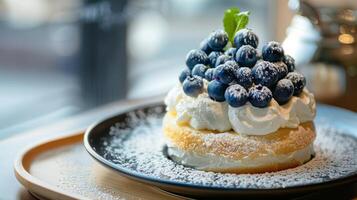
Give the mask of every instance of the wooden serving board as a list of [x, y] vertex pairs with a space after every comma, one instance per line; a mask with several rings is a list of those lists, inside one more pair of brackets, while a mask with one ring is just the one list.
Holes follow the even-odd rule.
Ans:
[[69, 136], [42, 142], [25, 150], [19, 155], [15, 161], [15, 174], [20, 183], [38, 198], [43, 199], [184, 199], [184, 198], [161, 190], [157, 188], [134, 181], [119, 175], [108, 169], [96, 163], [86, 152], [82, 144], [83, 132], [75, 134]]

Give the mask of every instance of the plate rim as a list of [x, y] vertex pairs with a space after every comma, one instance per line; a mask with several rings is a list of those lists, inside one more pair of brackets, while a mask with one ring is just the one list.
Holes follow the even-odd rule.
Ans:
[[[159, 106], [164, 106], [163, 101], [160, 101], [148, 103], [144, 103], [134, 107], [126, 109], [104, 119], [98, 121], [89, 126], [86, 130], [84, 134], [83, 141], [84, 147], [91, 157], [102, 165], [108, 168], [113, 170], [118, 173], [127, 177], [144, 183], [165, 186], [170, 186], [183, 188], [190, 189], [195, 189], [208, 191], [229, 192], [252, 193], [259, 193], [284, 192], [291, 193], [289, 192], [309, 191], [317, 189], [324, 189], [342, 185], [350, 183], [357, 182], [357, 173], [341, 177], [334, 180], [331, 180], [319, 183], [314, 183], [303, 185], [291, 186], [280, 188], [237, 188], [227, 187], [207, 186], [178, 182], [169, 180], [165, 180], [158, 178], [149, 176], [145, 174], [139, 173], [120, 166], [113, 163], [109, 161], [97, 153], [90, 144], [89, 139], [95, 128], [103, 124], [108, 122], [121, 115], [125, 115], [126, 113], [144, 109], [151, 108]], [[318, 104], [318, 107], [324, 107], [338, 111], [350, 114], [354, 114], [353, 112], [346, 109], [328, 105], [322, 104]], [[357, 137], [352, 135], [351, 135], [351, 137]]]

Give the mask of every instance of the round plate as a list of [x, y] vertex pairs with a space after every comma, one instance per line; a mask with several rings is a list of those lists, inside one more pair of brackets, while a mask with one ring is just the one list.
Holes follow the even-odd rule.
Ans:
[[316, 156], [309, 162], [296, 168], [275, 172], [259, 174], [225, 174], [200, 171], [177, 164], [169, 159], [165, 154], [164, 140], [161, 131], [161, 123], [166, 107], [161, 103], [146, 105], [124, 112], [93, 125], [85, 132], [84, 143], [85, 147], [91, 156], [104, 165], [123, 175], [136, 180], [153, 185], [170, 192], [191, 197], [265, 197], [281, 197], [312, 196], [314, 192], [323, 190], [328, 191], [339, 188], [346, 190], [346, 185], [357, 181], [357, 122], [357, 115], [349, 111], [329, 106], [319, 105], [315, 124], [317, 128], [317, 137], [315, 144]]

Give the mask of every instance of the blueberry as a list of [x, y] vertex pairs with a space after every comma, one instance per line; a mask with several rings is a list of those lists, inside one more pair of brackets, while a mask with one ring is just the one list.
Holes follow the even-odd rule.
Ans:
[[206, 54], [206, 53], [201, 50], [192, 50], [187, 54], [186, 59], [186, 65], [192, 70], [195, 65], [198, 64], [207, 64], [208, 62], [208, 58]]
[[215, 100], [216, 101], [221, 102], [225, 101], [225, 96], [224, 98], [225, 91], [228, 86], [228, 85], [222, 83], [216, 80], [213, 80], [209, 82], [207, 87], [207, 91], [211, 99]]
[[209, 67], [203, 64], [197, 64], [197, 66], [196, 64], [192, 70], [192, 75], [196, 75], [199, 76], [203, 78], [205, 78], [205, 73]]
[[233, 47], [229, 48], [229, 49], [225, 51], [225, 55], [227, 55], [231, 57], [234, 57], [237, 51], [237, 48], [234, 48]]
[[306, 80], [304, 76], [302, 74], [295, 72], [290, 72], [286, 77], [286, 79], [288, 79], [293, 83], [294, 87], [294, 94], [292, 95], [296, 96], [300, 95], [300, 94], [303, 90], [306, 84]]
[[275, 62], [282, 61], [284, 56], [284, 51], [282, 47], [278, 42], [272, 41], [264, 45], [262, 49], [262, 56], [265, 61]]
[[251, 68], [253, 79], [253, 83], [254, 81], [254, 75], [256, 72], [257, 67], [260, 66], [259, 62], [260, 64], [259, 60], [256, 65], [252, 68]]
[[225, 98], [228, 104], [233, 107], [239, 107], [244, 105], [248, 100], [248, 93], [245, 88], [238, 84], [236, 84], [228, 87], [225, 92]]
[[280, 104], [284, 104], [289, 101], [289, 100], [292, 96], [294, 92], [294, 86], [292, 82], [288, 79], [281, 79], [276, 85], [273, 93], [274, 99]]
[[221, 64], [223, 65], [220, 65], [214, 69], [214, 76], [213, 74], [214, 79], [215, 79], [224, 84], [228, 84], [232, 82], [233, 81], [235, 76], [234, 73], [234, 69], [231, 65], [225, 64]]
[[239, 68], [235, 73], [236, 77], [236, 83], [237, 83], [245, 88], [248, 88], [252, 86], [253, 82], [252, 72], [250, 68], [246, 67], [241, 67], [243, 68]]
[[183, 85], [183, 90], [185, 94], [192, 97], [196, 97], [201, 93], [203, 92], [203, 80], [202, 78], [198, 76], [190, 75], [184, 80]]
[[222, 55], [220, 55], [217, 59], [215, 64], [215, 68], [216, 67], [220, 65], [223, 64], [228, 61], [232, 59], [233, 58], [224, 54]]
[[224, 63], [227, 65], [229, 65], [233, 67], [234, 71], [238, 70], [239, 67], [237, 63], [233, 60], [229, 60]]
[[274, 64], [266, 61], [262, 61], [257, 64], [252, 71], [253, 71], [253, 75], [255, 84], [260, 84], [264, 86], [270, 87], [274, 85], [278, 80], [278, 72]]
[[223, 53], [218, 51], [214, 51], [210, 53], [208, 57], [209, 63], [209, 64], [211, 67], [215, 67], [216, 62], [217, 58], [221, 55], [223, 55]]
[[213, 80], [213, 76], [214, 70], [213, 68], [210, 68], [206, 70], [205, 75], [205, 79], [209, 81]]
[[214, 50], [217, 51], [222, 51], [222, 50], [226, 45], [228, 42], [228, 36], [226, 32], [222, 30], [217, 30], [213, 32], [212, 32], [209, 37], [208, 42], [209, 47]]
[[256, 63], [258, 59], [257, 57], [257, 53], [256, 49], [249, 45], [246, 45], [242, 46], [238, 49], [236, 54], [235, 57], [236, 62], [240, 65], [239, 66], [249, 67], [253, 67]]
[[179, 77], [179, 81], [182, 83], [183, 83], [187, 76], [191, 75], [191, 73], [190, 69], [189, 69], [185, 67], [185, 69], [180, 73]]
[[284, 62], [278, 62], [274, 63], [274, 64], [278, 72], [278, 78], [279, 80], [285, 77], [288, 73], [288, 69]]
[[213, 50], [209, 47], [208, 42], [208, 38], [204, 39], [200, 44], [200, 50], [204, 51], [208, 56]]
[[286, 65], [288, 69], [288, 72], [293, 72], [295, 69], [295, 62], [294, 58], [293, 58], [289, 55], [285, 55], [283, 59], [283, 61]]
[[255, 85], [254, 87], [250, 88], [249, 93], [249, 101], [253, 106], [261, 108], [267, 107], [272, 98], [272, 93], [268, 87], [261, 85]]
[[251, 31], [252, 30], [246, 29], [241, 29], [235, 34], [234, 39], [234, 44], [237, 49], [244, 45], [249, 45], [255, 48], [257, 48], [259, 41], [259, 40], [256, 34]]

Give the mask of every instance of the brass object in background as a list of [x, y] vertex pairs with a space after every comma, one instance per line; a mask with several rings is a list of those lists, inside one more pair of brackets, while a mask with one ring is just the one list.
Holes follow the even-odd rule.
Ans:
[[295, 57], [298, 67], [296, 68], [307, 76], [308, 83], [308, 87], [315, 95], [316, 99], [320, 102], [335, 105], [357, 111], [357, 8], [352, 5], [345, 4], [335, 5], [327, 5], [312, 3], [302, 0], [290, 0], [288, 5], [299, 13], [294, 17], [288, 31], [287, 37], [283, 44], [288, 53]]

